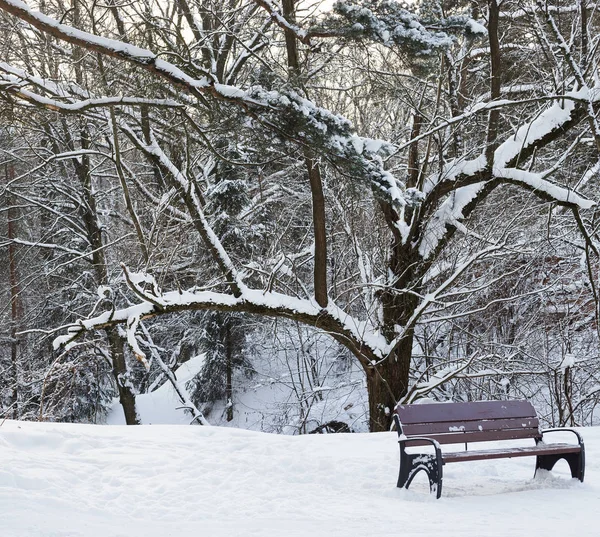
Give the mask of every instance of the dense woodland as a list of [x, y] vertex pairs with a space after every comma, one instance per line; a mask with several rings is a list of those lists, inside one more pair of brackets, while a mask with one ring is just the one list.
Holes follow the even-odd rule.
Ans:
[[[102, 423], [116, 397], [129, 425], [140, 422], [135, 399], [171, 382], [192, 424], [235, 422], [245, 395], [260, 388], [278, 394], [261, 410], [263, 430], [292, 433], [387, 430], [397, 402], [529, 398], [548, 423], [588, 425], [599, 421], [594, 409], [600, 400], [598, 197], [600, 193], [600, 28], [597, 2], [590, 0], [423, 0], [406, 4], [390, 0], [145, 0], [96, 2], [89, 0], [0, 0], [0, 414], [0, 418]], [[174, 371], [184, 362], [205, 353], [201, 372], [189, 382], [179, 382]]]

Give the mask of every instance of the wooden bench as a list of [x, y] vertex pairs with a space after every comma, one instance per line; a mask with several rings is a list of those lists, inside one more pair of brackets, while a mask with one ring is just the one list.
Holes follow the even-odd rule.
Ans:
[[[540, 430], [536, 411], [528, 401], [513, 400], [509, 401], [489, 401], [458, 403], [400, 405], [395, 409], [394, 418], [399, 438], [400, 454], [400, 468], [397, 486], [408, 488], [416, 474], [421, 470], [427, 473], [431, 492], [436, 492], [436, 497], [440, 498], [442, 490], [443, 464], [468, 461], [527, 456], [537, 456], [536, 469], [551, 470], [558, 460], [565, 459], [569, 465], [573, 477], [584, 481], [585, 459], [584, 445], [581, 435], [574, 430], [565, 428]], [[536, 444], [525, 447], [507, 447], [499, 449], [468, 450], [468, 443], [519, 439], [533, 439]], [[578, 444], [555, 443], [545, 444], [543, 436], [550, 433], [564, 431], [574, 433]], [[406, 447], [432, 445], [434, 453], [407, 453]], [[464, 444], [464, 450], [443, 453], [440, 446], [446, 444]]]

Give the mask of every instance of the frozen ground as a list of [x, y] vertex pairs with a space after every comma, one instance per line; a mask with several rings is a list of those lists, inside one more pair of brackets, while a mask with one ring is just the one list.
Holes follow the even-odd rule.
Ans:
[[5, 421], [0, 424], [0, 536], [5, 537], [211, 537], [258, 536], [262, 537], [451, 536], [501, 537], [535, 535], [547, 537], [598, 536], [600, 531], [600, 428], [582, 429], [587, 449], [587, 471], [584, 485], [567, 477], [565, 463], [555, 475], [547, 474], [532, 480], [533, 458], [455, 464], [445, 467], [444, 496], [439, 501], [425, 493], [424, 477], [408, 491], [396, 489], [398, 456], [395, 433], [339, 435], [279, 436], [228, 428], [164, 425], [130, 427], [35, 423]]

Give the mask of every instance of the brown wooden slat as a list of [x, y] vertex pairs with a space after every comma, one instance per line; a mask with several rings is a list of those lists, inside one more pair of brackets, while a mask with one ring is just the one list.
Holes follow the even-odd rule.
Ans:
[[424, 423], [403, 425], [403, 431], [406, 436], [425, 436], [441, 434], [472, 432], [494, 431], [508, 429], [519, 429], [523, 430], [532, 429], [537, 432], [539, 425], [539, 420], [537, 418], [528, 418], [494, 419], [489, 419], [477, 421], [456, 421], [429, 423]]
[[469, 451], [450, 453], [444, 453], [442, 456], [444, 463], [503, 458], [508, 458], [539, 455], [547, 455], [559, 453], [580, 453], [580, 445], [564, 444], [542, 444], [534, 446], [528, 447], [475, 451]]
[[[422, 435], [435, 440], [441, 444], [455, 444], [504, 440], [526, 439], [539, 437], [539, 433], [537, 429], [512, 429], [507, 430], [480, 432], [458, 433]], [[417, 440], [412, 442], [408, 436], [407, 441], [407, 446], [428, 445], [429, 443]]]
[[527, 417], [532, 418], [536, 417], [535, 410], [530, 402], [522, 400], [513, 400], [511, 401], [485, 401], [458, 403], [449, 403], [406, 405], [397, 406], [396, 411], [402, 424], [413, 424], [458, 421], [482, 421], [488, 419], [517, 418]]

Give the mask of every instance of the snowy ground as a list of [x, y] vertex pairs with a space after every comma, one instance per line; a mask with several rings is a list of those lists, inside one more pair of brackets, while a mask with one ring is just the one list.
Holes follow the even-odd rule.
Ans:
[[439, 501], [425, 493], [424, 478], [408, 491], [396, 489], [398, 457], [395, 433], [339, 435], [279, 436], [226, 428], [164, 425], [130, 427], [35, 423], [6, 421], [0, 424], [0, 536], [5, 537], [183, 537], [258, 536], [262, 537], [441, 536], [505, 537], [526, 535], [555, 536], [598, 536], [600, 523], [600, 428], [582, 429], [587, 449], [586, 483], [569, 479], [564, 464], [557, 473], [532, 479], [534, 458], [464, 463], [445, 466], [444, 495]]

